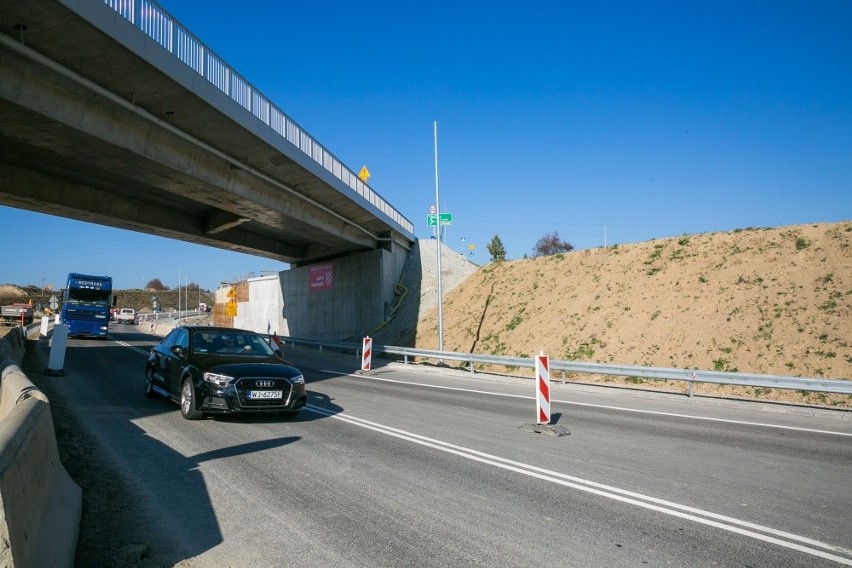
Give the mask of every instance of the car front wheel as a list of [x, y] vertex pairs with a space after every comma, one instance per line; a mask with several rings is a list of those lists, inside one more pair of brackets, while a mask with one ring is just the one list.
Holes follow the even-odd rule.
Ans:
[[181, 390], [181, 396], [180, 405], [182, 417], [188, 420], [196, 420], [202, 418], [203, 414], [202, 412], [198, 410], [191, 378], [189, 377], [184, 379]]

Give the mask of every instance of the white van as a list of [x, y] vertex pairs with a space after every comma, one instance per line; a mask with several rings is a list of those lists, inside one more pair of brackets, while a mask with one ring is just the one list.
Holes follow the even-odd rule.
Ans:
[[132, 308], [122, 308], [116, 316], [115, 320], [119, 323], [128, 324], [134, 324], [136, 316], [136, 310]]

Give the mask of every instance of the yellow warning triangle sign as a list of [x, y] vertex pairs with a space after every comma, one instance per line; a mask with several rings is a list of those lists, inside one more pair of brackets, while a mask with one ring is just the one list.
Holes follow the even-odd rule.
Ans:
[[367, 166], [362, 166], [362, 167], [358, 175], [359, 178], [365, 183], [366, 183], [371, 174], [370, 173], [366, 167]]

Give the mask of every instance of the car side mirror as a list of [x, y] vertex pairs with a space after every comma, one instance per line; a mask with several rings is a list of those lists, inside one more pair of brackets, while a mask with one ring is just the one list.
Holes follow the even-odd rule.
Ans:
[[179, 345], [173, 345], [170, 349], [170, 351], [174, 354], [179, 357], [183, 357], [185, 352], [183, 347]]
[[274, 351], [275, 355], [282, 359], [284, 358], [284, 354], [281, 349], [275, 349]]

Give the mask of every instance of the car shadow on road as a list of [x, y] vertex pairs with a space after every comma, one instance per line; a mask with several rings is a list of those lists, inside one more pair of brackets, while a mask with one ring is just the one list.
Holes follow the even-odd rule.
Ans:
[[[68, 342], [62, 376], [43, 375], [48, 351], [46, 341], [30, 341], [22, 368], [33, 383], [48, 397], [62, 463], [83, 492], [83, 508], [75, 564], [79, 566], [114, 565], [144, 566], [171, 565], [200, 554], [222, 543], [223, 539], [204, 479], [199, 469], [200, 459], [185, 456], [158, 440], [134, 422], [164, 412], [167, 407], [145, 399], [138, 381], [131, 381], [102, 366], [101, 361], [111, 359], [112, 355], [91, 353], [93, 348], [105, 349], [120, 357], [126, 349], [99, 342]], [[177, 519], [192, 520], [194, 538], [183, 540]], [[126, 470], [145, 473], [131, 477]]]
[[289, 436], [246, 443], [201, 453], [187, 458], [187, 460], [193, 462], [196, 466], [204, 462], [220, 459], [240, 456], [278, 448], [297, 442], [302, 439], [301, 436]]

